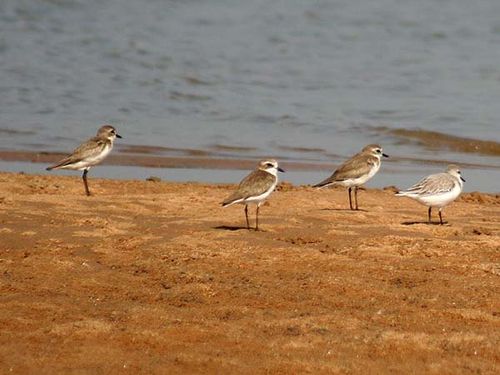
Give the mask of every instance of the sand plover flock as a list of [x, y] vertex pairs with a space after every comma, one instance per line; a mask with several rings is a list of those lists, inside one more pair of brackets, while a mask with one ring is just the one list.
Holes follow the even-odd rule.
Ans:
[[[388, 157], [380, 145], [370, 144], [340, 165], [331, 176], [312, 186], [318, 188], [323, 188], [331, 186], [345, 186], [348, 190], [350, 210], [359, 210], [357, 193], [359, 188], [373, 177], [380, 169], [382, 157]], [[443, 223], [441, 210], [456, 199], [462, 191], [464, 180], [459, 169], [456, 165], [449, 165], [445, 172], [427, 176], [410, 188], [396, 193], [397, 196], [405, 196], [413, 199], [429, 207], [428, 212], [428, 222], [431, 223], [431, 216], [432, 208], [439, 208], [440, 225]], [[256, 169], [244, 178], [233, 193], [222, 202], [223, 208], [236, 204], [244, 204], [244, 209], [247, 229], [251, 229], [247, 210], [250, 203], [256, 205], [256, 217], [255, 230], [259, 230], [259, 207], [269, 197], [276, 187], [278, 182], [278, 172], [285, 172], [279, 166], [277, 161], [273, 159], [266, 159], [260, 161]], [[96, 136], [83, 143], [70, 154], [55, 164], [46, 168], [48, 170], [58, 169], [83, 170], [82, 178], [87, 196], [91, 195], [87, 180], [87, 174], [90, 168], [100, 163], [111, 151], [116, 138], [122, 138], [111, 125], [103, 125], [98, 130]]]

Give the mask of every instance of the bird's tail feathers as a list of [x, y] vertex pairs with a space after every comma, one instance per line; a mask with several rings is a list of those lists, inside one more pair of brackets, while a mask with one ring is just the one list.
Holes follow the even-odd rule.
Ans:
[[62, 163], [54, 165], [53, 165], [46, 168], [46, 170], [51, 171], [49, 170], [58, 169], [66, 165], [66, 163]]
[[45, 169], [49, 171], [53, 169], [58, 169], [72, 163], [72, 162], [69, 158], [65, 158], [65, 159], [59, 161], [58, 163], [48, 167]]
[[412, 196], [414, 193], [415, 192], [407, 191], [399, 191], [395, 193], [395, 196]]
[[313, 188], [317, 188], [320, 189], [328, 187], [336, 184], [338, 182], [334, 181], [323, 181], [319, 183], [312, 186]]
[[228, 198], [221, 203], [222, 207], [227, 207], [240, 202], [244, 199], [241, 198]]

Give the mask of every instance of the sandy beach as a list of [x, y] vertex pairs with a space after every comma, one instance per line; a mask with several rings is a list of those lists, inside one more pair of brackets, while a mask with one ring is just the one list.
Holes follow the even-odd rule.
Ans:
[[347, 193], [341, 189], [319, 190], [282, 184], [261, 209], [260, 232], [245, 230], [242, 205], [222, 209], [219, 204], [235, 185], [89, 179], [93, 197], [84, 196], [80, 177], [40, 176], [0, 172], [0, 372], [19, 374], [50, 373], [106, 374], [113, 373], [306, 373], [373, 374], [396, 373], [467, 374], [497, 374], [500, 368], [500, 195], [466, 193], [444, 211], [445, 226], [426, 224], [426, 208], [406, 198], [395, 198], [392, 189], [360, 191], [360, 212], [348, 211]]

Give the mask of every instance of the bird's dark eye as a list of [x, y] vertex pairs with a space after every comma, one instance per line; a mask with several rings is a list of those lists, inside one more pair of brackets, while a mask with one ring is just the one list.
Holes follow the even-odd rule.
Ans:
[[380, 153], [382, 152], [381, 149], [377, 149], [377, 153], [381, 154]]
[[266, 166], [269, 167], [273, 167], [273, 165], [271, 163], [267, 163]]

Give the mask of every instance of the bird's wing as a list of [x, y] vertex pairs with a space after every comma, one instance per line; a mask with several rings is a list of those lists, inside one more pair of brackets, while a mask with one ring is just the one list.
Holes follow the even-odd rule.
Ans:
[[254, 196], [258, 196], [266, 192], [276, 181], [276, 177], [270, 173], [260, 170], [256, 170], [251, 173], [242, 180], [239, 185], [236, 191], [227, 198], [226, 198], [222, 204], [226, 205], [238, 200], [245, 199]]
[[436, 174], [430, 175], [424, 178], [408, 189], [403, 192], [410, 193], [414, 193], [422, 196], [439, 194], [448, 192], [452, 190], [455, 184], [453, 177], [446, 173], [440, 173]]
[[367, 174], [370, 170], [376, 163], [378, 159], [372, 156], [359, 153], [357, 154], [340, 165], [332, 175], [318, 184], [314, 185], [314, 187], [321, 187], [338, 182], [350, 179], [356, 179], [361, 177]]
[[99, 138], [97, 137], [93, 137], [76, 148], [72, 153], [61, 160], [55, 165], [49, 168], [56, 168], [61, 167], [67, 165], [76, 163], [90, 157], [91, 158], [98, 155], [102, 152], [109, 142], [108, 140]]
[[356, 179], [361, 177], [369, 173], [371, 169], [375, 166], [378, 159], [372, 156], [368, 155], [361, 154], [357, 154], [352, 158], [343, 163], [334, 173], [331, 177], [336, 181], [341, 181], [349, 179]]

